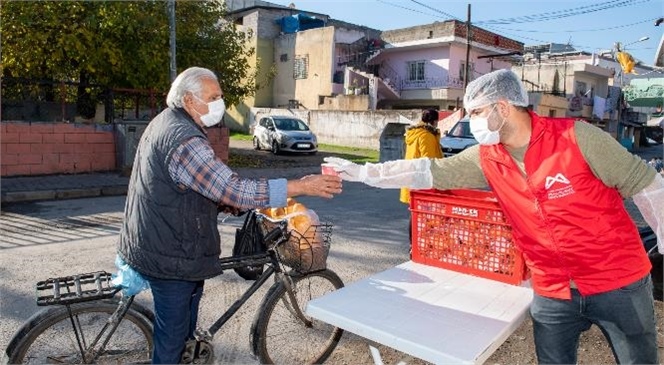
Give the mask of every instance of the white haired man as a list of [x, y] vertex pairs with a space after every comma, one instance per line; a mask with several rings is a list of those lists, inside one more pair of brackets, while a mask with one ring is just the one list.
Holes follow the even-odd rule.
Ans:
[[335, 176], [323, 175], [311, 175], [298, 180], [274, 179], [242, 179], [216, 157], [208, 140], [205, 128], [213, 126], [220, 122], [225, 111], [222, 91], [216, 75], [208, 69], [193, 67], [185, 70], [174, 79], [167, 97], [167, 108], [152, 120], [143, 134], [137, 150], [129, 186], [118, 250], [119, 256], [149, 282], [152, 291], [155, 311], [153, 363], [178, 364], [187, 339], [191, 338], [195, 329], [204, 280], [219, 275], [220, 236], [217, 227], [218, 205], [224, 205], [243, 210], [254, 208], [286, 206], [287, 197], [305, 195], [329, 198], [341, 192], [341, 179]]

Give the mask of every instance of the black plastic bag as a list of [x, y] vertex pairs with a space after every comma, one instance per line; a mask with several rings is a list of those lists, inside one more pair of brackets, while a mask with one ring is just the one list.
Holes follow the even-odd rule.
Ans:
[[[263, 240], [263, 235], [256, 220], [256, 212], [252, 210], [247, 213], [242, 229], [236, 229], [235, 242], [232, 253], [233, 257], [245, 256], [265, 252], [266, 250]], [[247, 280], [257, 280], [263, 272], [263, 265], [255, 265], [253, 266], [249, 266], [234, 268], [235, 271], [238, 275]]]

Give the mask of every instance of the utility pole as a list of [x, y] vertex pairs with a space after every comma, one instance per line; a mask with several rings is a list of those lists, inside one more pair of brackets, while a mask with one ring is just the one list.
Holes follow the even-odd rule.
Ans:
[[470, 70], [470, 65], [469, 63], [470, 59], [471, 37], [472, 39], [471, 32], [471, 4], [467, 4], [467, 13], [466, 30], [467, 42], [465, 62], [464, 79], [464, 94], [468, 84], [470, 75], [469, 76]]
[[170, 49], [169, 53], [170, 59], [170, 79], [172, 83], [176, 77], [176, 35], [175, 12], [175, 0], [168, 0], [167, 6], [168, 6], [169, 23], [170, 37], [169, 36]]

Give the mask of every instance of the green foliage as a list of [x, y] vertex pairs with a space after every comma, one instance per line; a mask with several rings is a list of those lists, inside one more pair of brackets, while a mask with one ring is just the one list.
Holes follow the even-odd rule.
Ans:
[[[154, 89], [161, 93], [167, 92], [170, 85], [169, 31], [167, 1], [3, 1], [0, 10], [2, 76], [47, 80], [83, 82], [115, 88]], [[178, 72], [192, 66], [206, 67], [218, 74], [228, 106], [255, 92], [257, 72], [253, 72], [248, 61], [256, 51], [246, 44], [253, 35], [238, 30], [233, 23], [224, 21], [225, 9], [216, 1], [176, 1], [176, 53]]]

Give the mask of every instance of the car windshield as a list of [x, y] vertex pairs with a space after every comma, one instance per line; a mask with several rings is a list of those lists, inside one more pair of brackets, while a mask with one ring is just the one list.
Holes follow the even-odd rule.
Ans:
[[309, 130], [308, 126], [301, 121], [297, 119], [274, 119], [275, 124], [277, 129], [285, 131], [307, 131]]
[[473, 138], [473, 136], [470, 130], [469, 122], [467, 121], [460, 121], [448, 132], [448, 136], [454, 137], [469, 138]]

